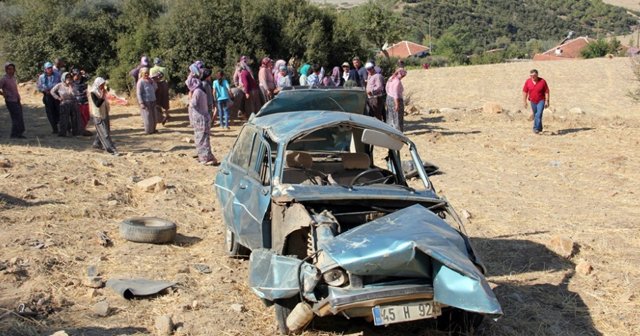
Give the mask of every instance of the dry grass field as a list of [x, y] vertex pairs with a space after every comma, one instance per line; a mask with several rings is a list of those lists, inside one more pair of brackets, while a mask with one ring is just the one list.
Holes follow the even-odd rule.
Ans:
[[[437, 189], [459, 210], [467, 210], [466, 228], [489, 270], [488, 277], [506, 313], [499, 321], [484, 321], [480, 335], [640, 335], [640, 224], [640, 107], [625, 95], [635, 84], [627, 58], [580, 61], [507, 64], [410, 71], [404, 85], [415, 112], [407, 117], [406, 131], [418, 145], [423, 158], [440, 166], [443, 173], [432, 178]], [[116, 158], [92, 149], [89, 137], [61, 138], [51, 135], [40, 97], [27, 87], [22, 90], [28, 140], [8, 140], [9, 120], [3, 101], [0, 105], [0, 163], [11, 162], [0, 167], [0, 335], [48, 335], [63, 329], [68, 335], [155, 335], [155, 318], [170, 314], [176, 325], [176, 335], [276, 335], [272, 308], [266, 308], [247, 287], [247, 261], [227, 259], [223, 252], [223, 224], [211, 185], [217, 168], [201, 166], [192, 159], [193, 147], [183, 139], [192, 136], [184, 109], [174, 107], [173, 120], [156, 135], [144, 135], [136, 107], [113, 107], [113, 139], [125, 155]], [[172, 245], [133, 244], [119, 237], [118, 224], [124, 218], [144, 215], [163, 217], [177, 222], [179, 235]], [[86, 269], [93, 264], [103, 278], [143, 278], [178, 282], [174, 288], [153, 297], [127, 301], [110, 290], [85, 287]], [[315, 322], [304, 336], [367, 335], [438, 335], [424, 322], [378, 329], [361, 320], [328, 319]], [[520, 88], [530, 68], [537, 68], [552, 88], [551, 108], [545, 116], [545, 132], [535, 136], [521, 103]], [[221, 159], [231, 147], [240, 127], [237, 123], [229, 131], [213, 130], [214, 153]], [[168, 188], [156, 193], [136, 191], [133, 181], [157, 175], [163, 177]], [[557, 235], [573, 241], [573, 253], [568, 259], [556, 253], [552, 242]], [[481, 110], [485, 102], [497, 102], [506, 109], [501, 113], [486, 113]], [[94, 305], [101, 301], [109, 302], [108, 317], [95, 316]], [[113, 246], [101, 247], [96, 233], [104, 231], [113, 241]], [[33, 313], [19, 316], [11, 313], [23, 303]], [[200, 273], [193, 265], [206, 264], [212, 273]], [[585, 113], [571, 113], [577, 107]]]

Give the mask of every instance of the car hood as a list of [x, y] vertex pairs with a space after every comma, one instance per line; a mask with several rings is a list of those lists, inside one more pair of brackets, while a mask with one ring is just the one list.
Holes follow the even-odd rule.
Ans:
[[387, 185], [367, 186], [354, 186], [350, 188], [342, 186], [293, 185], [289, 184], [278, 184], [273, 187], [272, 196], [276, 202], [291, 202], [320, 201], [324, 200], [328, 201], [351, 200], [357, 199], [364, 200], [388, 200], [411, 201], [420, 202], [424, 201], [439, 202], [444, 200], [440, 199], [434, 191], [428, 190], [417, 190], [413, 192], [398, 186]]
[[[317, 274], [338, 266], [353, 274], [360, 275], [404, 276], [432, 279], [435, 301], [466, 310], [497, 316], [503, 314], [500, 305], [483, 275], [472, 261], [467, 240], [462, 235], [434, 213], [419, 205], [414, 205], [357, 227], [335, 237], [322, 246], [322, 253], [327, 261], [318, 266], [318, 272], [303, 271], [302, 276], [305, 290], [304, 297], [309, 297], [317, 280]], [[290, 297], [299, 293], [297, 284], [300, 261], [294, 258], [275, 255], [272, 251], [260, 250], [251, 254], [250, 275], [250, 285], [253, 291], [261, 297], [269, 300]], [[306, 263], [303, 270], [312, 266]]]

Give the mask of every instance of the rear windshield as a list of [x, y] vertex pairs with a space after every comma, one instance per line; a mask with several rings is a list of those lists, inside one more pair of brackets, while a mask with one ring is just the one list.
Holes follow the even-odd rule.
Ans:
[[364, 114], [366, 96], [363, 90], [359, 89], [306, 89], [295, 89], [287, 90], [281, 92], [258, 112], [256, 116], [261, 116], [283, 112], [306, 111], [318, 110], [346, 112], [360, 114]]

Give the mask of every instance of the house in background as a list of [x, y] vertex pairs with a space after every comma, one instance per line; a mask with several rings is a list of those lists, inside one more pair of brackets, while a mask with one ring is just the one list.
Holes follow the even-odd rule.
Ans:
[[[396, 57], [402, 59], [410, 57], [423, 57], [429, 55], [429, 47], [424, 46], [413, 42], [407, 41], [401, 41], [385, 49], [387, 52], [389, 57]], [[380, 52], [380, 55], [383, 55], [383, 52]]]
[[579, 37], [574, 39], [566, 39], [557, 46], [540, 54], [534, 55], [533, 59], [534, 61], [551, 60], [563, 60], [581, 58], [581, 51], [590, 43], [596, 41], [587, 37]]

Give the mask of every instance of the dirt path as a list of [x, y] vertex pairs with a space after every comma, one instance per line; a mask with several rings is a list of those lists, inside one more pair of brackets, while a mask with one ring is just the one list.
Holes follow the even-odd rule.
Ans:
[[[487, 265], [490, 279], [506, 314], [501, 320], [485, 322], [482, 335], [638, 335], [640, 245], [638, 192], [640, 188], [640, 123], [637, 106], [621, 98], [620, 85], [605, 79], [624, 68], [624, 60], [564, 62], [565, 74], [557, 74], [559, 64], [535, 64], [550, 81], [559, 110], [546, 116], [544, 135], [533, 136], [526, 115], [508, 107], [518, 105], [520, 82], [532, 64], [458, 68], [411, 72], [405, 83], [414, 103], [425, 110], [407, 118], [407, 129], [425, 159], [439, 165], [444, 173], [432, 178], [436, 186], [458, 209], [470, 212], [467, 229]], [[24, 93], [28, 140], [9, 141], [7, 110], [0, 104], [0, 156], [11, 161], [12, 167], [0, 168], [0, 267], [0, 315], [22, 303], [39, 313], [38, 323], [11, 317], [0, 318], [0, 335], [38, 335], [64, 329], [69, 335], [121, 335], [154, 333], [154, 318], [169, 313], [178, 325], [178, 335], [274, 335], [273, 308], [265, 308], [247, 287], [247, 261], [226, 259], [223, 254], [223, 226], [211, 185], [217, 169], [198, 165], [192, 157], [193, 147], [182, 139], [192, 136], [183, 110], [176, 110], [174, 120], [157, 135], [142, 135], [140, 118], [134, 108], [114, 108], [114, 141], [125, 154], [118, 158], [90, 149], [90, 138], [60, 138], [51, 135], [38, 96]], [[87, 266], [94, 265], [105, 278], [141, 278], [172, 280], [179, 283], [172, 291], [153, 298], [129, 301], [120, 298], [107, 289], [93, 290], [83, 285]], [[177, 221], [179, 236], [174, 245], [132, 244], [120, 238], [117, 225], [123, 218], [148, 214]], [[306, 335], [434, 335], [426, 323], [376, 329], [363, 321], [319, 320]], [[215, 131], [212, 141], [216, 155], [222, 157], [232, 145], [240, 126], [234, 125], [230, 131]], [[156, 175], [163, 177], [169, 188], [157, 193], [137, 192], [132, 181]], [[568, 260], [551, 251], [551, 241], [556, 234], [568, 237], [576, 244], [574, 255]], [[500, 102], [511, 111], [488, 115], [478, 110], [484, 100]], [[108, 317], [94, 317], [92, 305], [105, 299], [112, 308]], [[101, 247], [95, 234], [104, 230], [114, 241], [113, 247]], [[567, 114], [562, 106], [573, 107], [580, 100], [586, 115]], [[597, 73], [599, 81], [585, 84], [583, 77], [568, 71]], [[568, 97], [567, 88], [580, 86], [593, 94]], [[588, 276], [573, 269], [584, 261], [594, 269]], [[429, 113], [427, 108], [458, 107], [457, 111]], [[192, 265], [207, 264], [213, 273], [203, 275]], [[489, 73], [501, 73], [490, 83], [478, 79]]]

